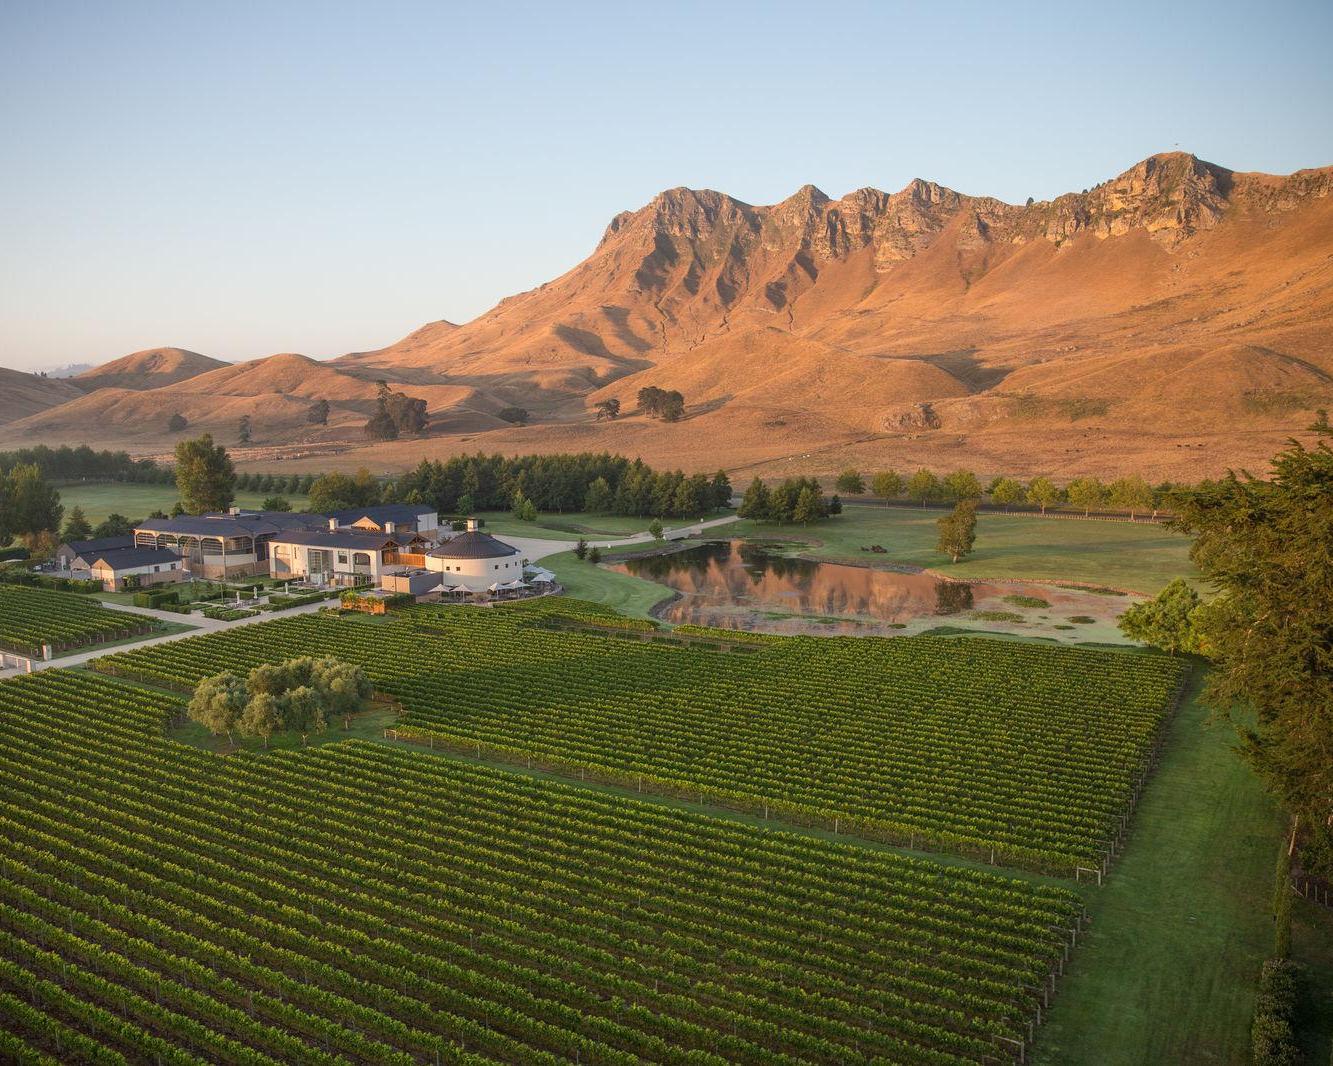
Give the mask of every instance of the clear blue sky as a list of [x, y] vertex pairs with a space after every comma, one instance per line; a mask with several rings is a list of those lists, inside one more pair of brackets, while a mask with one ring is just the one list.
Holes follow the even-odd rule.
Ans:
[[202, 3], [0, 2], [0, 365], [24, 368], [109, 359], [136, 349], [173, 344], [231, 360], [295, 350], [318, 357], [381, 346], [432, 319], [469, 320], [503, 297], [568, 270], [592, 249], [611, 216], [675, 185], [718, 188], [753, 203], [773, 203], [810, 181], [835, 197], [864, 184], [895, 191], [915, 175], [1017, 202], [1089, 186], [1174, 145], [1231, 168], [1280, 172], [1333, 163], [1333, 2], [1268, 3], [686, 4]]

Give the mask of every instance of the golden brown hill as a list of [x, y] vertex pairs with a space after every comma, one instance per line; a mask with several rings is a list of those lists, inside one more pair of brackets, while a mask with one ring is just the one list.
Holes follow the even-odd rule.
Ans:
[[0, 367], [0, 424], [10, 422], [59, 405], [82, 394], [81, 390], [67, 379], [50, 378]]
[[[247, 362], [227, 364], [169, 385], [151, 389], [99, 388], [77, 399], [16, 422], [0, 430], [5, 439], [74, 440], [100, 446], [128, 446], [142, 452], [162, 451], [177, 438], [207, 431], [228, 444], [236, 438], [241, 417], [249, 416], [256, 445], [323, 442], [333, 440], [360, 439], [362, 428], [374, 409], [377, 390], [375, 375], [363, 376], [351, 370], [296, 354], [286, 353]], [[455, 413], [464, 407], [471, 391], [461, 386], [431, 384], [400, 386], [426, 398], [434, 410]], [[327, 424], [312, 424], [308, 417], [313, 405], [322, 398], [331, 405]], [[168, 430], [168, 421], [177, 413], [186, 420], [186, 428], [174, 434]], [[484, 414], [477, 414], [487, 427], [504, 424]]]
[[[492, 447], [506, 451], [608, 448], [688, 467], [828, 472], [849, 461], [865, 467], [969, 463], [987, 471], [1195, 476], [1262, 458], [1333, 397], [1333, 167], [1278, 176], [1232, 172], [1184, 153], [1153, 156], [1090, 190], [1023, 206], [962, 194], [920, 179], [895, 194], [864, 188], [834, 201], [809, 185], [775, 206], [753, 206], [712, 190], [669, 189], [640, 210], [615, 216], [592, 255], [569, 272], [465, 324], [433, 323], [385, 349], [348, 355], [323, 367], [346, 376], [348, 417], [321, 438], [348, 442], [342, 461], [401, 468], [427, 456]], [[435, 437], [367, 448], [353, 430], [377, 377], [430, 399]], [[686, 421], [668, 426], [633, 414], [637, 390], [646, 385], [681, 389], [687, 401]], [[504, 426], [493, 416], [507, 404], [528, 408], [540, 424], [524, 429]], [[299, 426], [274, 414], [272, 441], [308, 439]], [[613, 423], [595, 421], [595, 403], [619, 398], [626, 416]]]
[[145, 390], [169, 385], [227, 365], [222, 361], [181, 348], [165, 347], [136, 352], [83, 372], [74, 379], [83, 389], [116, 388], [135, 390]]

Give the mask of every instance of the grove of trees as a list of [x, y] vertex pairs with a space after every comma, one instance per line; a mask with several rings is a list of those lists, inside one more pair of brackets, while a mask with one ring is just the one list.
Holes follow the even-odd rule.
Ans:
[[427, 423], [427, 401], [390, 390], [386, 381], [380, 379], [377, 383], [376, 411], [365, 425], [365, 434], [373, 440], [393, 440], [405, 435], [417, 435], [425, 430]]
[[669, 422], [679, 421], [684, 415], [685, 408], [683, 395], [678, 390], [666, 390], [653, 386], [649, 386], [640, 389], [637, 394], [638, 408], [650, 417]]
[[304, 744], [311, 733], [323, 732], [330, 717], [342, 716], [346, 727], [348, 716], [363, 708], [372, 694], [373, 687], [360, 667], [332, 657], [317, 658], [307, 656], [253, 667], [245, 677], [228, 671], [202, 679], [197, 685], [187, 708], [187, 715], [216, 735], [226, 735], [230, 741], [235, 734], [263, 739], [266, 747], [273, 733], [288, 731], [300, 733]]

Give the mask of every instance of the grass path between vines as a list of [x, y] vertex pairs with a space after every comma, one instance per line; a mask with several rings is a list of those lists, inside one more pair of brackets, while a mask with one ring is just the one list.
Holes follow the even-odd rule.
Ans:
[[1126, 849], [1104, 887], [1091, 897], [1092, 927], [1077, 948], [1034, 1050], [1033, 1063], [1064, 1066], [1163, 1063], [1248, 1064], [1250, 1026], [1258, 967], [1272, 949], [1271, 907], [1274, 851], [1284, 826], [1277, 807], [1235, 751], [1231, 729], [1207, 724], [1207, 712], [1198, 699], [1201, 671], [1196, 670], [1186, 699], [1171, 722], [1159, 766], [1139, 805]]

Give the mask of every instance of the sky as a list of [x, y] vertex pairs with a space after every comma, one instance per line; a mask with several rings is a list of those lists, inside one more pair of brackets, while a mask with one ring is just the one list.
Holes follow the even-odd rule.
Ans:
[[105, 361], [142, 348], [174, 345], [232, 361], [292, 350], [319, 358], [384, 346], [431, 320], [468, 321], [505, 297], [564, 273], [591, 252], [612, 216], [676, 185], [720, 189], [750, 203], [775, 203], [809, 182], [835, 197], [865, 185], [895, 191], [915, 176], [1017, 203], [1090, 187], [1155, 152], [1179, 148], [1233, 169], [1277, 172], [1333, 164], [1333, 3], [1323, 0], [1266, 3], [979, 4], [507, 3], [163, 3], [0, 0], [0, 366], [29, 369]]

